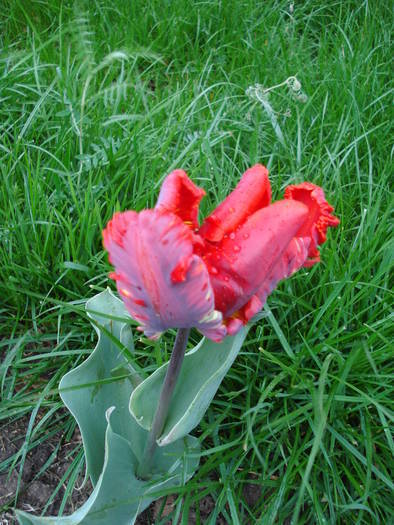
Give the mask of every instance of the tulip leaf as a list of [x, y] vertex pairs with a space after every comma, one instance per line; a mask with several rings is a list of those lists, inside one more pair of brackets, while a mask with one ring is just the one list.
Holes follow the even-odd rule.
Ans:
[[132, 334], [127, 322], [129, 317], [122, 303], [107, 289], [86, 302], [86, 310], [98, 334], [97, 346], [87, 360], [63, 377], [60, 384], [61, 397], [77, 421], [81, 431], [87, 464], [87, 471], [91, 477], [94, 489], [88, 500], [72, 515], [64, 517], [36, 517], [22, 511], [15, 511], [20, 525], [101, 525], [112, 523], [119, 525], [132, 525], [138, 515], [157, 497], [160, 490], [185, 483], [194, 474], [199, 462], [199, 441], [190, 435], [164, 448], [157, 448], [153, 460], [153, 476], [149, 482], [136, 479], [135, 472], [147, 439], [147, 431], [137, 424], [128, 409], [130, 396], [135, 385], [142, 381], [129, 361], [132, 349]]
[[[168, 476], [156, 475], [149, 481], [143, 481], [136, 478], [134, 474], [137, 464], [137, 459], [128, 441], [114, 430], [112, 420], [116, 410], [108, 409], [107, 414], [108, 422], [105, 438], [105, 459], [102, 473], [99, 477], [94, 490], [87, 501], [72, 515], [63, 517], [44, 517], [34, 516], [22, 511], [16, 511], [16, 515], [21, 525], [107, 525], [111, 523], [118, 525], [133, 525], [139, 513], [146, 509], [153, 500], [157, 498], [163, 489], [179, 485], [191, 477], [198, 465], [198, 455], [199, 445], [197, 439], [189, 436], [184, 440], [177, 443], [175, 447], [160, 449], [161, 455], [160, 460], [165, 471], [172, 470]], [[193, 451], [193, 457], [188, 460], [186, 454]]]
[[[198, 425], [213, 398], [225, 375], [235, 359], [245, 339], [249, 326], [242, 328], [234, 337], [228, 336], [220, 343], [216, 343], [204, 338], [197, 346], [186, 354], [173, 396], [165, 425], [161, 436], [158, 441], [159, 446], [167, 445], [185, 436]], [[151, 427], [155, 410], [168, 365], [168, 362], [162, 366], [135, 388], [130, 399], [130, 410], [135, 419], [144, 429], [149, 430]]]
[[76, 420], [80, 428], [84, 447], [87, 466], [87, 470], [94, 486], [103, 468], [105, 435], [107, 424], [105, 417], [106, 410], [111, 406], [116, 406], [121, 419], [127, 419], [127, 408], [133, 388], [132, 380], [137, 374], [122, 352], [122, 346], [119, 342], [127, 344], [129, 352], [133, 350], [133, 342], [127, 322], [130, 318], [122, 302], [108, 289], [88, 300], [86, 304], [86, 310], [98, 335], [98, 341], [96, 347], [90, 356], [80, 365], [65, 375], [62, 379], [59, 386], [61, 398]]

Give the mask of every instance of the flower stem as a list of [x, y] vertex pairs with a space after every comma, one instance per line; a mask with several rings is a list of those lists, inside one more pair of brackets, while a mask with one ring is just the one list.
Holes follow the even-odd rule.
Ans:
[[162, 388], [153, 421], [151, 429], [148, 436], [143, 455], [137, 470], [137, 476], [141, 479], [149, 479], [151, 475], [152, 460], [157, 447], [157, 440], [160, 436], [164, 426], [167, 417], [171, 399], [182, 364], [190, 331], [190, 328], [180, 328], [177, 334], [171, 357]]

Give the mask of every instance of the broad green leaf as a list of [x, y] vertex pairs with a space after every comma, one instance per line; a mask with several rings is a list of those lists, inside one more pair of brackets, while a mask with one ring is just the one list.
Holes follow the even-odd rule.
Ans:
[[98, 334], [98, 342], [95, 349], [86, 361], [63, 377], [60, 386], [62, 399], [76, 419], [81, 430], [87, 463], [87, 468], [95, 488], [83, 506], [69, 517], [36, 517], [21, 511], [16, 511], [20, 525], [102, 525], [112, 523], [119, 525], [132, 525], [138, 515], [156, 498], [159, 490], [184, 483], [194, 474], [199, 462], [199, 441], [190, 435], [166, 447], [157, 449], [154, 457], [152, 481], [144, 481], [137, 479], [134, 474], [146, 442], [148, 432], [135, 422], [128, 409], [129, 399], [135, 385], [142, 381], [124, 355], [132, 349], [132, 334], [127, 324], [128, 316], [122, 303], [108, 290], [97, 295], [87, 302], [86, 308]]
[[95, 296], [86, 303], [86, 309], [89, 316], [94, 321], [93, 325], [98, 335], [98, 341], [96, 347], [87, 360], [64, 376], [59, 385], [60, 394], [65, 404], [75, 418], [80, 428], [83, 441], [87, 465], [87, 471], [95, 485], [103, 467], [105, 434], [107, 425], [105, 414], [108, 408], [112, 406], [116, 407], [121, 421], [126, 421], [130, 419], [128, 408], [129, 399], [133, 389], [132, 379], [136, 377], [136, 372], [122, 353], [118, 340], [128, 345], [129, 352], [133, 350], [132, 341], [130, 337], [130, 329], [126, 323], [129, 316], [122, 302], [118, 299], [108, 289]]
[[[192, 350], [186, 354], [173, 396], [165, 426], [158, 442], [160, 446], [167, 445], [185, 436], [198, 425], [214, 396], [222, 380], [235, 359], [244, 341], [248, 331], [248, 327], [246, 327], [233, 337], [227, 336], [222, 343], [217, 343], [204, 339]], [[162, 366], [135, 388], [130, 399], [130, 411], [138, 423], [145, 429], [150, 430], [157, 403], [168, 365], [167, 363]]]
[[[192, 476], [198, 465], [199, 444], [197, 439], [190, 436], [166, 449], [159, 449], [160, 453], [159, 462], [164, 470], [170, 472], [165, 476], [156, 475], [151, 481], [143, 481], [136, 478], [134, 474], [137, 464], [137, 459], [128, 440], [116, 433], [111, 422], [116, 412], [110, 410], [106, 413], [109, 420], [106, 432], [105, 441], [105, 459], [102, 473], [98, 479], [94, 490], [83, 506], [70, 516], [62, 517], [36, 517], [22, 511], [15, 511], [20, 525], [107, 525], [111, 524], [122, 525], [133, 525], [139, 513], [146, 509], [162, 490], [171, 487], [182, 484]], [[187, 453], [193, 453], [193, 458], [187, 458]]]

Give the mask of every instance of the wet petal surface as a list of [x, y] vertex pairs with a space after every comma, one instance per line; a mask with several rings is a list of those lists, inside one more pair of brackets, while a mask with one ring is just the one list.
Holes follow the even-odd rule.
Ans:
[[216, 301], [216, 308], [222, 312], [224, 317], [228, 317], [245, 305], [266, 280], [275, 265], [306, 219], [308, 211], [306, 206], [296, 201], [280, 201], [255, 213], [239, 228], [231, 234], [225, 237], [219, 247], [214, 247], [204, 260], [205, 260], [209, 270]]

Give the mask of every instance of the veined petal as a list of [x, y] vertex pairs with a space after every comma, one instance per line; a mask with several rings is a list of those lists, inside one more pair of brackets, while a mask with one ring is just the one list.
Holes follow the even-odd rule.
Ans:
[[310, 266], [320, 261], [320, 254], [316, 247], [326, 241], [326, 234], [328, 227], [336, 227], [340, 223], [339, 219], [332, 214], [334, 208], [326, 201], [323, 189], [309, 182], [305, 182], [301, 184], [288, 186], [285, 191], [284, 198], [287, 199], [301, 202], [308, 207], [309, 212], [306, 220], [297, 234], [297, 237], [309, 239], [309, 245], [308, 258], [303, 266]]
[[205, 194], [204, 190], [195, 185], [183, 170], [177, 169], [170, 173], [165, 179], [162, 185], [155, 209], [159, 211], [163, 211], [170, 212], [176, 215], [186, 224], [194, 229], [199, 227], [198, 216], [199, 204], [202, 198]]
[[221, 258], [217, 257], [216, 248], [206, 255], [205, 261], [210, 272], [210, 276], [215, 295], [216, 308], [222, 312], [225, 318], [230, 317], [243, 307], [247, 308], [242, 314], [244, 318], [254, 315], [258, 302], [255, 298], [252, 303], [248, 303], [270, 275], [273, 269], [286, 251], [289, 245], [307, 218], [308, 208], [300, 202], [284, 200], [275, 203], [254, 213], [243, 225], [230, 235], [225, 237], [220, 245]]
[[195, 327], [214, 340], [221, 340], [226, 332], [220, 312], [214, 310], [214, 297], [207, 269], [201, 258], [193, 253], [192, 232], [175, 214], [152, 210], [146, 210], [139, 213], [129, 212], [115, 215], [104, 231], [104, 246], [108, 251], [116, 272], [111, 276], [116, 280], [118, 290], [130, 314], [136, 319], [147, 336], [154, 337], [170, 327], [186, 328]]
[[245, 172], [237, 186], [232, 192], [213, 212], [204, 222], [200, 230], [201, 236], [210, 241], [217, 242], [221, 241], [225, 234], [234, 230], [239, 226], [251, 215], [258, 210], [269, 205], [271, 201], [271, 189], [268, 177], [268, 170], [260, 164], [257, 164]]

